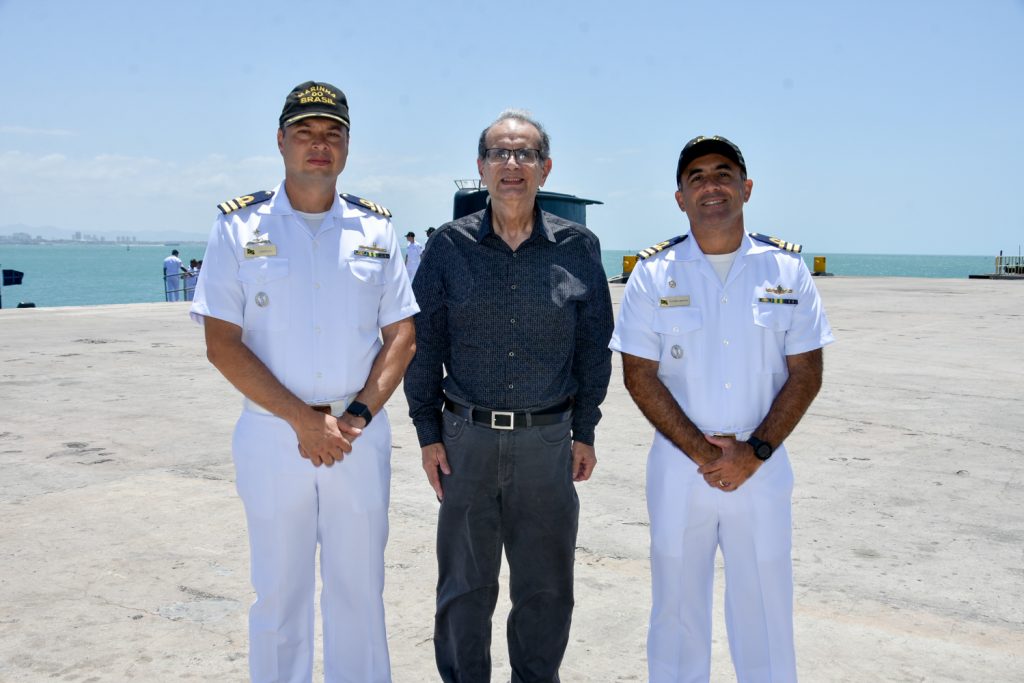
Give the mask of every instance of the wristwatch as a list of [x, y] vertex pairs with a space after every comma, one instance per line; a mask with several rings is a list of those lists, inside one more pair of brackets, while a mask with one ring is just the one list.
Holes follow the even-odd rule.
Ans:
[[776, 449], [768, 442], [752, 436], [745, 442], [753, 448], [755, 456], [762, 461], [768, 460]]
[[372, 414], [366, 405], [357, 401], [352, 401], [346, 409], [346, 412], [358, 417], [362, 417], [365, 421], [365, 426], [368, 426], [372, 420], [373, 416]]

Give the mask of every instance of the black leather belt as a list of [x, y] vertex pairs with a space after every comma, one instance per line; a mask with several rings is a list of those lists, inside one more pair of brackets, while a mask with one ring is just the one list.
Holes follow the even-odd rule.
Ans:
[[568, 399], [560, 404], [533, 412], [501, 411], [492, 411], [481, 409], [475, 409], [456, 403], [449, 398], [445, 397], [444, 406], [446, 410], [471, 422], [494, 429], [509, 430], [533, 426], [543, 426], [561, 423], [570, 419], [572, 415], [572, 400]]

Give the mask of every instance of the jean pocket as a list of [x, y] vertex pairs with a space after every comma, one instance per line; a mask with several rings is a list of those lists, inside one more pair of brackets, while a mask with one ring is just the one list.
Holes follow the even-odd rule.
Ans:
[[567, 443], [570, 439], [571, 429], [571, 419], [566, 421], [552, 425], [539, 426], [535, 428], [538, 439], [545, 444], [551, 446], [555, 446]]
[[452, 413], [445, 409], [442, 413], [442, 424], [443, 440], [444, 444], [457, 442], [461, 438], [465, 431], [467, 420]]

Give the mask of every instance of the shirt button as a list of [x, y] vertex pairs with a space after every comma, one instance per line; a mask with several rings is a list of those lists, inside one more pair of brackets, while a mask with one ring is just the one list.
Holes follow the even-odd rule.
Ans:
[[730, 343], [731, 342], [727, 339], [724, 339], [723, 341], [723, 345], [728, 346]]
[[729, 389], [731, 389], [731, 383], [728, 383], [728, 382], [724, 384], [724, 388], [728, 390]]
[[314, 330], [316, 334], [320, 334], [321, 333], [321, 329], [319, 326], [315, 326], [314, 329]]
[[516, 285], [514, 284], [510, 286], [511, 291], [516, 289]]
[[679, 328], [678, 327], [674, 327], [673, 326], [672, 331], [677, 333], [679, 332]]
[[721, 301], [723, 304], [728, 303], [728, 297], [723, 297], [721, 300]]
[[320, 290], [320, 283], [316, 282], [315, 284], [314, 282], [314, 288], [318, 290], [319, 288]]
[[508, 387], [509, 390], [511, 390], [515, 387], [514, 386], [513, 384], [509, 384]]
[[515, 324], [516, 321], [515, 318], [513, 318], [509, 320], [511, 324]]
[[321, 372], [317, 372], [316, 374], [316, 378], [319, 379], [323, 378], [322, 377], [322, 373]]
[[513, 351], [511, 351], [508, 353], [509, 357], [513, 357], [515, 356], [515, 352]]

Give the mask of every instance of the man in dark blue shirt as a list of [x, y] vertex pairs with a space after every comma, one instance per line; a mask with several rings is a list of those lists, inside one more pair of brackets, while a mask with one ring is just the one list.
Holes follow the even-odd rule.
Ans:
[[509, 562], [512, 608], [506, 625], [513, 682], [554, 682], [567, 644], [573, 606], [573, 569], [579, 505], [573, 482], [588, 480], [596, 464], [594, 437], [611, 372], [609, 342], [614, 321], [597, 237], [582, 226], [540, 210], [535, 198], [551, 169], [549, 135], [525, 112], [509, 109], [480, 135], [477, 165], [490, 196], [487, 209], [441, 226], [428, 242], [413, 288], [422, 311], [416, 317], [417, 353], [405, 376], [405, 391], [422, 450], [423, 466], [440, 503], [437, 546], [439, 569], [434, 641], [437, 666], [444, 682], [477, 682], [490, 680], [490, 637], [503, 547]]

